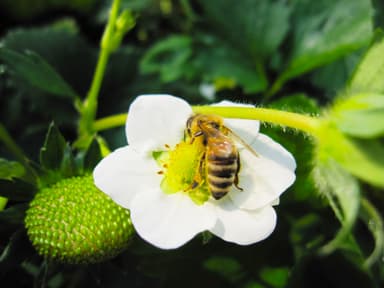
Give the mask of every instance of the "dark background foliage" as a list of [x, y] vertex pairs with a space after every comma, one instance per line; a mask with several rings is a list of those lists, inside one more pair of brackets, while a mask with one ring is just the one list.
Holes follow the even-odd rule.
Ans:
[[[341, 92], [359, 60], [371, 43], [375, 31], [384, 25], [384, 6], [381, 1], [357, 0], [291, 0], [218, 0], [204, 1], [182, 0], [122, 0], [122, 7], [133, 10], [137, 24], [125, 37], [121, 47], [111, 56], [99, 98], [98, 118], [127, 111], [130, 103], [138, 94], [167, 93], [179, 96], [194, 104], [209, 103], [227, 99], [314, 115], [318, 114]], [[110, 261], [91, 265], [63, 265], [45, 261], [35, 253], [23, 231], [22, 219], [26, 204], [11, 201], [0, 219], [0, 276], [2, 287], [91, 287], [242, 287], [247, 288], [276, 287], [381, 287], [384, 283], [383, 263], [378, 263], [368, 270], [361, 264], [373, 248], [374, 241], [365, 222], [359, 219], [352, 231], [359, 243], [359, 249], [349, 242], [330, 255], [320, 257], [317, 250], [334, 237], [340, 225], [324, 198], [317, 193], [310, 174], [312, 169], [312, 143], [310, 138], [298, 132], [264, 125], [261, 130], [278, 141], [294, 154], [298, 164], [297, 181], [282, 197], [276, 209], [279, 216], [276, 231], [265, 241], [244, 247], [228, 243], [204, 233], [180, 249], [172, 251], [161, 251], [137, 238], [125, 253]], [[76, 96], [84, 98], [89, 88], [97, 58], [100, 38], [107, 19], [111, 1], [101, 0], [1, 0], [0, 5], [0, 27], [1, 47], [7, 50], [0, 50], [0, 121], [31, 160], [37, 161], [49, 124], [54, 121], [69, 143], [76, 139], [78, 114], [73, 103]], [[126, 143], [122, 127], [101, 133], [113, 149]], [[384, 211], [383, 193], [376, 188], [362, 186], [380, 210]], [[0, 158], [13, 160], [11, 153], [0, 144]], [[214, 98], [201, 90], [208, 85], [217, 89]]]

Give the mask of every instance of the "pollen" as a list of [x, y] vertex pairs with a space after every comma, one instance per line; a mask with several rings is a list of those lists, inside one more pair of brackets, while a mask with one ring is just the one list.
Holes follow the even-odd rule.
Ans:
[[167, 144], [167, 151], [157, 152], [153, 152], [153, 157], [157, 162], [161, 170], [156, 173], [159, 175], [163, 175], [163, 179], [161, 183], [161, 188], [164, 193], [168, 194], [179, 193], [177, 192], [184, 193], [190, 197], [193, 202], [198, 205], [201, 205], [209, 199], [209, 192], [204, 182], [200, 183], [197, 188], [193, 185], [194, 181], [194, 178], [200, 167], [200, 162], [205, 160], [202, 159], [205, 148], [201, 141], [192, 141], [187, 140], [179, 143], [173, 149]]
[[203, 147], [197, 143], [191, 144], [183, 141], [177, 144], [174, 149], [169, 151], [168, 157], [162, 165], [164, 169], [164, 177], [161, 185], [164, 192], [170, 194], [178, 192], [187, 190], [193, 181], [193, 178], [199, 165], [203, 151]]

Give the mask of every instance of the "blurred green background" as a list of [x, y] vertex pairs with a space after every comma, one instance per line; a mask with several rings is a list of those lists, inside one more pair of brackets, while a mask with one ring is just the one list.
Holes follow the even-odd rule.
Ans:
[[[314, 115], [318, 115], [344, 88], [359, 61], [384, 25], [384, 5], [382, 1], [356, 0], [237, 0], [122, 0], [122, 8], [131, 10], [136, 18], [136, 26], [124, 37], [122, 45], [110, 58], [100, 94], [97, 118], [127, 112], [130, 103], [138, 94], [169, 93], [183, 98], [194, 104], [206, 104], [226, 99]], [[340, 225], [324, 197], [319, 196], [310, 176], [312, 165], [312, 143], [310, 138], [295, 131], [264, 125], [261, 130], [275, 139], [293, 153], [298, 163], [297, 182], [282, 196], [280, 205], [276, 209], [279, 216], [276, 231], [263, 242], [244, 247], [228, 243], [203, 233], [182, 248], [172, 251], [161, 251], [137, 238], [122, 255], [104, 263], [89, 265], [66, 265], [46, 262], [35, 253], [25, 237], [14, 233], [14, 223], [5, 217], [0, 218], [0, 282], [1, 287], [150, 287], [240, 287], [246, 288], [277, 287], [384, 287], [384, 258], [368, 269], [362, 264], [374, 247], [374, 239], [366, 222], [359, 218], [352, 230], [359, 247], [352, 240], [328, 256], [318, 256], [318, 249], [334, 237]], [[48, 74], [39, 73], [48, 63], [82, 99], [87, 94], [97, 59], [100, 38], [107, 20], [111, 1], [99, 0], [0, 0], [0, 46], [30, 57], [32, 65], [27, 70], [0, 53], [0, 121], [30, 158], [36, 161], [50, 122], [54, 121], [69, 142], [76, 140], [78, 115], [72, 95], [49, 85]], [[101, 133], [112, 149], [125, 145], [124, 126]], [[363, 184], [363, 189], [380, 211], [384, 211], [384, 195], [380, 189]], [[13, 159], [9, 151], [0, 145], [0, 158]], [[14, 255], [6, 254], [10, 238]]]

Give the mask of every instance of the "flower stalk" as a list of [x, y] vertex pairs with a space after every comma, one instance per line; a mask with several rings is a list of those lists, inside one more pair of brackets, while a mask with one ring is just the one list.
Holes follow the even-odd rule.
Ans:
[[82, 107], [81, 106], [82, 117], [80, 121], [80, 130], [86, 130], [81, 132], [90, 131], [92, 123], [95, 118], [97, 107], [97, 100], [100, 90], [106, 67], [111, 53], [111, 49], [110, 44], [112, 40], [114, 28], [118, 14], [120, 4], [120, 0], [114, 0], [111, 10], [110, 17], [109, 19], [100, 43], [101, 48], [91, 86]]
[[[134, 18], [129, 10], [124, 10], [119, 16], [119, 9], [121, 0], [114, 0], [112, 5], [109, 19], [100, 43], [100, 51], [92, 82], [88, 93], [84, 102], [77, 105], [80, 111], [81, 117], [79, 123], [79, 135], [80, 143], [78, 140], [78, 146], [87, 146], [87, 138], [95, 132], [95, 130], [93, 126], [96, 115], [98, 103], [98, 98], [105, 72], [111, 53], [115, 51], [119, 47], [123, 37], [128, 31], [134, 27], [135, 23]], [[85, 139], [85, 145], [80, 141]]]
[[93, 127], [95, 131], [100, 131], [107, 130], [113, 128], [119, 127], [125, 125], [125, 123], [127, 119], [128, 114], [126, 113], [120, 113], [122, 114], [118, 114], [98, 119], [94, 122]]
[[[303, 132], [313, 135], [317, 134], [322, 122], [321, 119], [306, 115], [273, 109], [265, 108], [233, 107], [200, 106], [193, 106], [192, 109], [195, 113], [209, 114], [213, 114], [221, 116], [225, 118], [231, 118], [244, 119], [257, 120], [297, 129]], [[125, 125], [127, 114], [125, 113], [110, 116], [96, 120], [94, 123], [93, 127], [95, 131], [100, 131]]]
[[321, 122], [319, 119], [309, 116], [301, 114], [290, 112], [273, 109], [266, 108], [262, 108], [234, 107], [225, 107], [203, 106], [196, 106], [192, 108], [195, 113], [210, 114], [215, 114], [221, 116], [225, 118], [235, 118], [242, 119], [257, 120], [294, 128], [309, 134], [316, 134]]

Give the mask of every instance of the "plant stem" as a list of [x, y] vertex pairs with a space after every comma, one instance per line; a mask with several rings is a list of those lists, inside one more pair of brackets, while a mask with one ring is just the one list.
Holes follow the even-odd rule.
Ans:
[[[227, 118], [250, 119], [263, 121], [289, 127], [294, 128], [313, 135], [316, 134], [321, 123], [319, 119], [305, 115], [273, 109], [263, 108], [233, 107], [203, 106], [193, 106], [192, 108], [195, 113], [214, 114]], [[119, 114], [103, 118], [95, 121], [93, 126], [96, 132], [116, 127], [125, 125], [127, 114]]]
[[99, 55], [98, 60], [92, 82], [89, 91], [81, 109], [80, 130], [80, 134], [92, 134], [94, 130], [93, 129], [93, 123], [95, 119], [96, 115], [98, 102], [98, 98], [102, 82], [105, 72], [109, 57], [113, 49], [112, 45], [114, 32], [114, 28], [117, 18], [120, 4], [120, 0], [114, 0], [111, 9], [111, 13], [100, 44], [101, 48]]
[[108, 61], [110, 53], [109, 49], [101, 49], [98, 60], [92, 83], [86, 99], [84, 103], [84, 108], [86, 112], [87, 118], [94, 120], [95, 118], [97, 107], [97, 100], [101, 86], [102, 81]]
[[192, 110], [196, 113], [211, 114], [215, 114], [227, 118], [249, 119], [262, 121], [289, 127], [294, 128], [313, 135], [317, 133], [321, 121], [318, 119], [310, 116], [289, 112], [273, 109], [264, 108], [236, 107], [228, 107], [206, 106], [194, 106]]
[[94, 130], [96, 131], [100, 131], [107, 130], [107, 129], [119, 127], [125, 125], [126, 120], [128, 115], [127, 113], [122, 113], [124, 114], [119, 114], [110, 116], [96, 120], [93, 125]]

